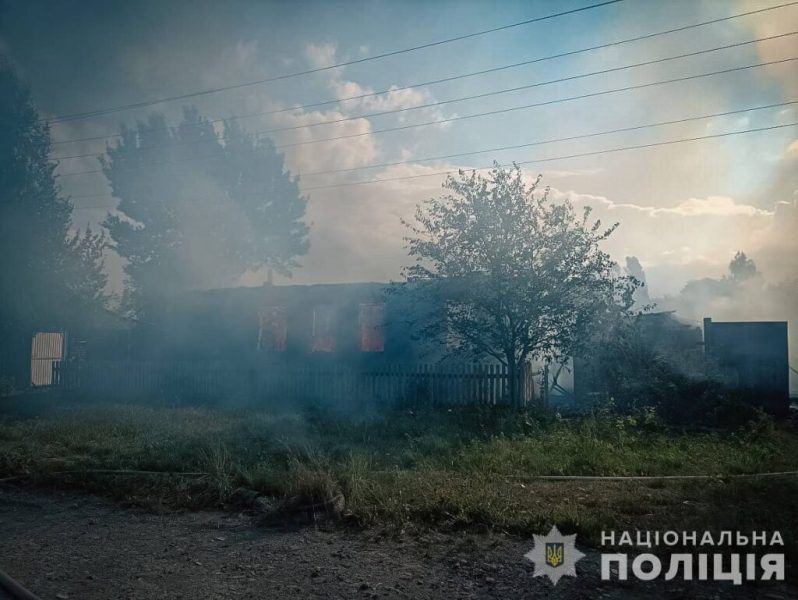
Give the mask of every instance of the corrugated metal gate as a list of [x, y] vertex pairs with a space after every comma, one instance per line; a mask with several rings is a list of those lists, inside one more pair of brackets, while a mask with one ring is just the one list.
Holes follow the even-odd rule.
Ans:
[[63, 332], [36, 332], [32, 338], [31, 353], [31, 386], [48, 386], [53, 384], [53, 365], [63, 360], [65, 352], [65, 336]]

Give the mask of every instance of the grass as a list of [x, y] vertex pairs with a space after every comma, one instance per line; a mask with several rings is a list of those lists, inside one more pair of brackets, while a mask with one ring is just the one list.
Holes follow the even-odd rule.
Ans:
[[[597, 543], [602, 529], [701, 530], [786, 530], [798, 520], [798, 478], [617, 481], [534, 481], [535, 475], [728, 475], [798, 469], [798, 435], [787, 426], [775, 428], [766, 419], [731, 433], [653, 431], [629, 419], [587, 417], [570, 423], [501, 409], [465, 408], [417, 413], [402, 410], [363, 420], [315, 410], [286, 413], [221, 411], [195, 408], [167, 409], [128, 405], [66, 405], [22, 415], [6, 409], [0, 419], [0, 478], [17, 476], [36, 484], [78, 487], [138, 504], [169, 509], [220, 506], [238, 486], [283, 498], [300, 496], [316, 502], [342, 491], [350, 521], [362, 526], [497, 529], [527, 535], [557, 524], [562, 530], [579, 532], [587, 541]], [[95, 470], [155, 471], [163, 475], [99, 473]], [[186, 472], [205, 472], [203, 477], [177, 475]]]

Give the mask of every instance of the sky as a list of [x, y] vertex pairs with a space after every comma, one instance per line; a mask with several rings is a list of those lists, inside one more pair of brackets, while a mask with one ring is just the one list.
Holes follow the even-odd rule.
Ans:
[[[576, 206], [591, 206], [602, 222], [621, 224], [606, 248], [621, 264], [626, 256], [637, 256], [645, 269], [651, 296], [677, 293], [691, 278], [720, 276], [737, 249], [752, 256], [769, 282], [798, 279], [798, 127], [791, 126], [744, 134], [574, 158], [556, 157], [798, 123], [798, 95], [798, 60], [563, 102], [570, 97], [798, 57], [798, 35], [765, 40], [689, 57], [583, 77], [576, 76], [798, 31], [798, 4], [688, 30], [439, 84], [426, 82], [596, 46], [781, 4], [787, 0], [626, 1], [425, 49], [279, 81], [54, 124], [53, 140], [112, 135], [157, 109], [175, 123], [183, 106], [191, 103], [209, 118], [227, 118], [402, 87], [400, 91], [355, 100], [240, 119], [241, 126], [251, 132], [294, 127], [271, 135], [278, 146], [362, 133], [346, 139], [285, 147], [285, 160], [307, 197], [311, 248], [290, 280], [298, 283], [395, 280], [408, 262], [401, 219], [411, 217], [416, 203], [440, 194], [443, 176], [427, 174], [520, 161], [530, 181], [540, 173], [555, 199], [569, 198]], [[494, 2], [457, 1], [231, 2], [192, 1], [149, 2], [5, 0], [0, 31], [0, 50], [15, 62], [42, 113], [49, 118], [243, 83], [376, 55], [593, 4], [593, 0]], [[99, 168], [95, 157], [59, 160], [60, 184], [75, 204], [74, 225], [98, 225], [115, 205], [102, 174], [67, 175]], [[428, 158], [530, 143], [776, 104], [781, 106], [632, 131], [438, 160]], [[106, 140], [54, 144], [54, 157], [103, 152]], [[527, 89], [423, 108], [427, 104], [534, 84]], [[398, 162], [403, 163], [329, 175], [313, 172]], [[455, 118], [449, 122], [380, 133], [376, 130]], [[240, 284], [259, 285], [265, 273], [244, 273]], [[416, 178], [359, 185], [323, 186], [406, 176]], [[472, 118], [460, 117], [505, 109], [504, 113]], [[347, 121], [310, 127], [313, 123], [341, 119]], [[523, 110], [518, 106], [560, 101]], [[398, 109], [408, 109], [387, 115], [363, 116]], [[118, 282], [119, 261], [110, 265]]]

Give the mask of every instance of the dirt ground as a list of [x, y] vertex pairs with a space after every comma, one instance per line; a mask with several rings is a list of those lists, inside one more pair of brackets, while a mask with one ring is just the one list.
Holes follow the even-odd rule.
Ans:
[[661, 598], [762, 598], [770, 600], [798, 598], [798, 589], [785, 584], [760, 583], [758, 587], [736, 587], [730, 584], [670, 582], [644, 583], [600, 582], [598, 553], [591, 551], [577, 564], [577, 578], [564, 577], [555, 588], [546, 578], [534, 578], [532, 565], [522, 557], [532, 546], [531, 541], [498, 534], [431, 534], [399, 536], [310, 526], [288, 529], [256, 527], [252, 516], [219, 512], [157, 513], [122, 507], [100, 498], [72, 493], [36, 491], [0, 484], [0, 568], [45, 600], [288, 598], [435, 598], [627, 598], [653, 600]]

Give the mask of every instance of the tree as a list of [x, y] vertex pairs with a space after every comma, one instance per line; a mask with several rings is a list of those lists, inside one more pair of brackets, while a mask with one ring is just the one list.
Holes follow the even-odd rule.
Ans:
[[82, 232], [78, 230], [67, 238], [67, 251], [66, 255], [69, 259], [63, 266], [65, 278], [70, 293], [85, 314], [98, 307], [105, 307], [109, 298], [107, 290], [108, 275], [104, 270], [104, 262], [105, 252], [108, 247], [108, 237], [105, 231], [95, 233], [88, 224]]
[[617, 265], [598, 246], [612, 234], [616, 226], [603, 229], [599, 220], [590, 224], [590, 210], [586, 208], [580, 217], [569, 202], [553, 203], [548, 188], [543, 194], [535, 195], [540, 179], [526, 186], [519, 166], [507, 170], [496, 165], [487, 177], [460, 172], [458, 179], [450, 176], [443, 186], [451, 192], [418, 206], [408, 241], [409, 254], [416, 262], [405, 270], [406, 277], [413, 283], [414, 292], [428, 297], [432, 304], [446, 305], [446, 318], [429, 320], [419, 326], [423, 337], [456, 339], [456, 350], [476, 358], [490, 357], [507, 366], [510, 382], [510, 402], [518, 403], [515, 375], [524, 362], [533, 359], [561, 361], [578, 348], [592, 321], [620, 306], [629, 307], [637, 284], [633, 278], [616, 275]]
[[711, 278], [707, 277], [688, 281], [677, 298], [671, 301], [670, 305], [682, 314], [697, 319], [710, 314], [720, 309], [720, 305], [729, 306], [744, 305], [749, 301], [748, 296], [754, 296], [758, 295], [763, 299], [766, 295], [766, 283], [759, 273], [755, 264], [743, 251], [737, 251], [728, 266], [728, 274], [724, 274], [719, 278]]
[[758, 272], [754, 261], [747, 256], [743, 251], [737, 251], [729, 264], [729, 268], [730, 278], [733, 282], [738, 283], [749, 280], [757, 276]]
[[296, 257], [306, 253], [308, 228], [303, 221], [306, 203], [299, 191], [297, 179], [284, 169], [283, 159], [270, 140], [247, 135], [234, 123], [226, 123], [221, 134], [194, 109], [184, 109], [182, 121], [175, 127], [168, 127], [162, 115], [154, 114], [133, 129], [122, 129], [119, 143], [108, 149], [102, 166], [115, 196], [120, 199], [118, 209], [121, 214], [109, 217], [106, 222], [115, 249], [126, 262], [127, 282], [124, 299], [128, 308], [139, 317], [150, 317], [169, 304], [174, 295], [188, 289], [229, 286], [247, 270], [270, 268], [287, 275], [297, 264]]
[[77, 295], [78, 288], [102, 273], [101, 255], [94, 254], [94, 261], [84, 261], [82, 257], [95, 234], [77, 235], [70, 234], [72, 204], [61, 194], [54, 177], [55, 164], [49, 158], [51, 145], [48, 125], [39, 115], [28, 92], [11, 65], [0, 62], [0, 231], [0, 371], [24, 381], [30, 354], [30, 335], [36, 328], [53, 327], [66, 329], [79, 326], [87, 308], [103, 302], [102, 293], [95, 293], [84, 303]]

